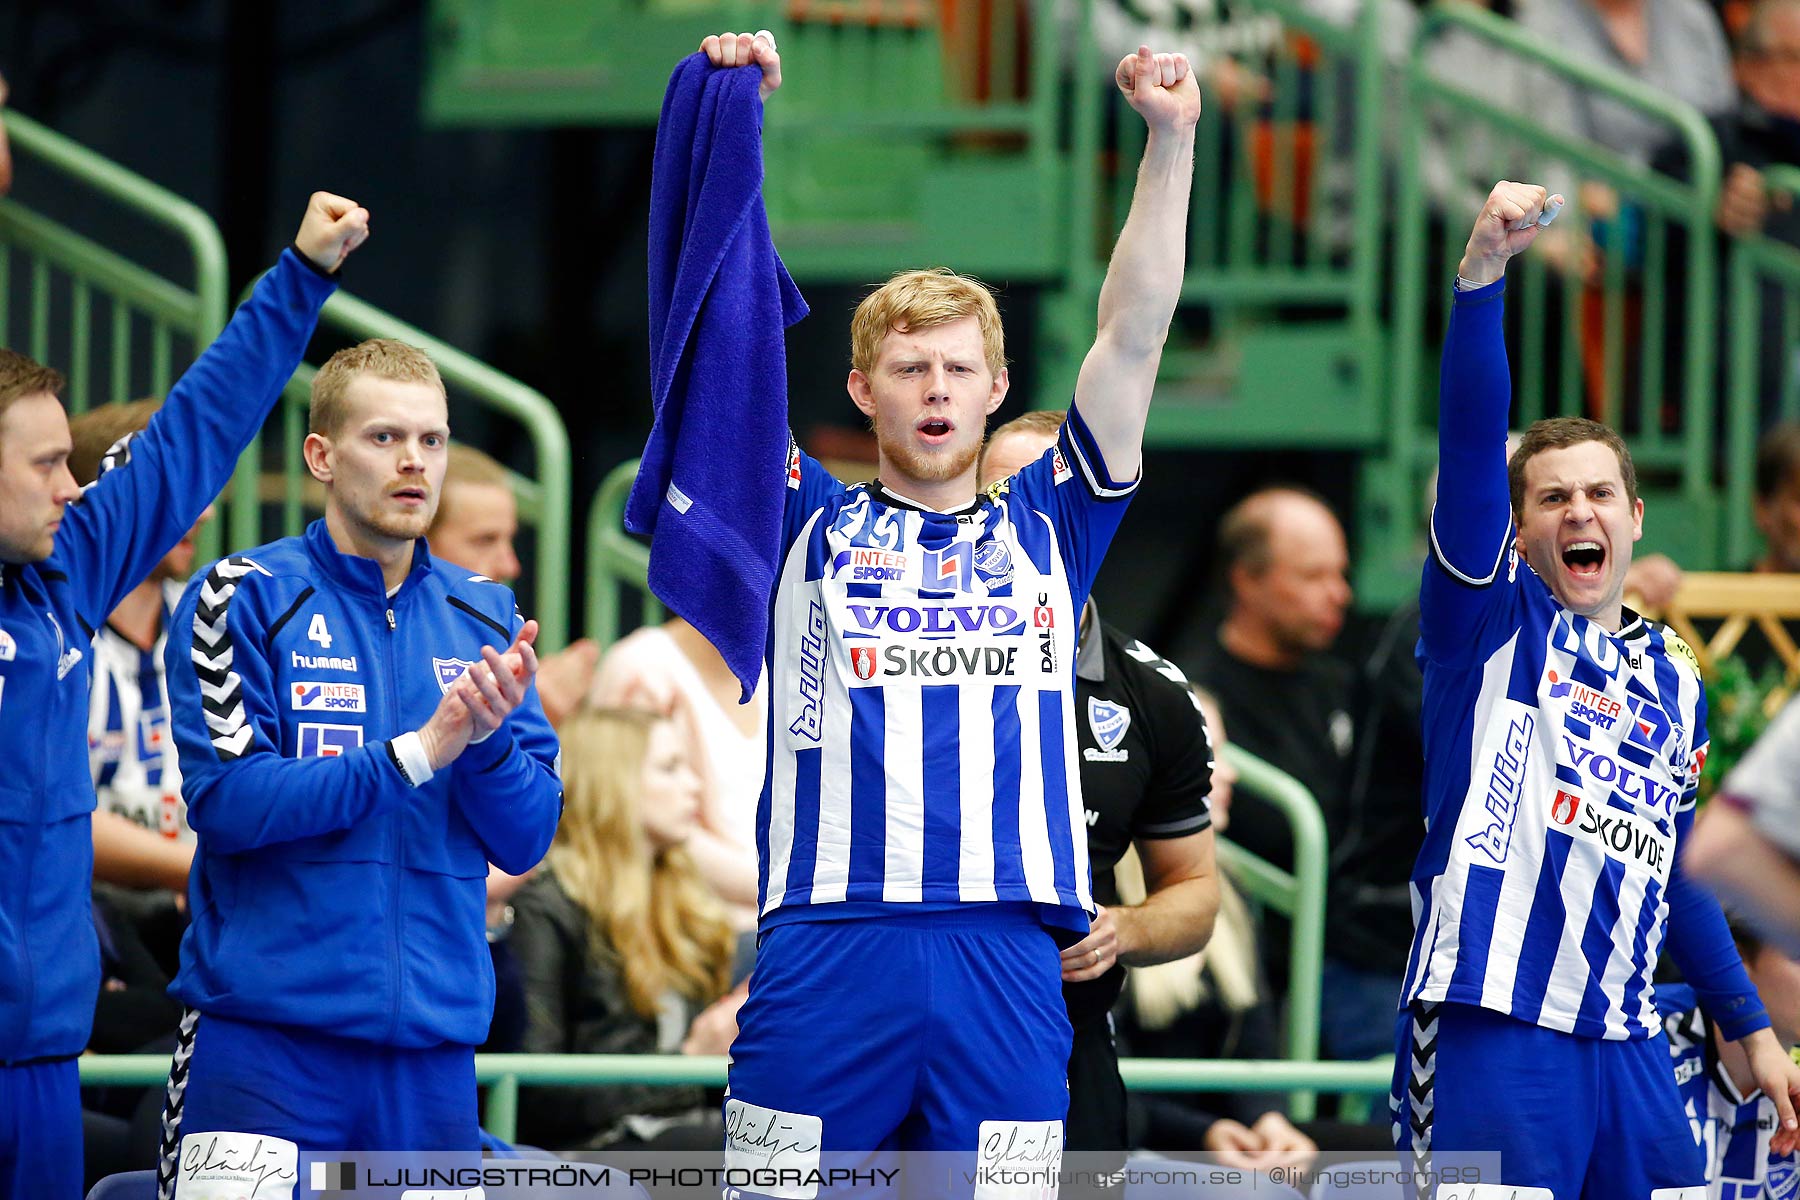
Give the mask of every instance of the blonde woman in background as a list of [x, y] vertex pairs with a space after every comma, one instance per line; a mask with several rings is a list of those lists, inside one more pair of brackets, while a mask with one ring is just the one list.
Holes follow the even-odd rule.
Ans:
[[[524, 1049], [531, 1053], [726, 1053], [734, 1036], [742, 989], [728, 991], [736, 940], [723, 908], [686, 849], [700, 818], [701, 786], [676, 725], [658, 714], [632, 710], [581, 710], [561, 728], [566, 809], [543, 868], [516, 896], [512, 937], [525, 980], [528, 1021]], [[609, 1085], [578, 1088], [528, 1088], [521, 1094], [520, 1137], [549, 1149], [716, 1149], [724, 1135], [719, 1110], [698, 1086]]]
[[743, 933], [756, 929], [758, 872], [755, 824], [766, 760], [766, 686], [761, 679], [749, 704], [739, 704], [740, 686], [715, 648], [688, 622], [674, 617], [663, 624], [641, 627], [608, 648], [595, 674], [588, 701], [598, 708], [643, 708], [671, 717], [684, 737], [692, 766], [700, 777], [702, 801], [698, 824], [688, 848], [703, 876], [723, 900], [734, 928]]

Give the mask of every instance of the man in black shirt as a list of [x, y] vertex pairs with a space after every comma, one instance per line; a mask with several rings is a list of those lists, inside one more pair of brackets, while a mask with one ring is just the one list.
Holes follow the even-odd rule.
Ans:
[[[1086, 814], [1094, 897], [1100, 910], [1089, 936], [1063, 952], [1064, 995], [1074, 1033], [1069, 1069], [1070, 1107], [1065, 1126], [1065, 1149], [1074, 1152], [1107, 1152], [1108, 1171], [1122, 1167], [1126, 1145], [1126, 1107], [1109, 1013], [1124, 986], [1126, 966], [1145, 966], [1188, 956], [1206, 946], [1219, 902], [1210, 809], [1211, 753], [1200, 711], [1181, 672], [1152, 651], [1101, 622], [1091, 598], [1082, 613], [1076, 661], [1076, 703], [1082, 796]], [[979, 478], [985, 488], [1050, 451], [1063, 414], [1038, 411], [997, 428], [983, 452]], [[1120, 907], [1112, 868], [1134, 843], [1144, 867], [1147, 897], [1141, 905]], [[1064, 1196], [1087, 1195], [1085, 1186], [1065, 1185]]]
[[[1224, 620], [1205, 637], [1191, 664], [1196, 680], [1215, 694], [1232, 718], [1235, 743], [1297, 779], [1317, 801], [1333, 845], [1337, 845], [1354, 745], [1353, 669], [1327, 653], [1341, 632], [1351, 597], [1347, 543], [1337, 518], [1317, 495], [1296, 487], [1270, 487], [1251, 494], [1228, 511], [1220, 523], [1219, 553], [1228, 606]], [[1283, 870], [1293, 870], [1294, 854], [1289, 824], [1280, 810], [1260, 797], [1243, 796], [1234, 807], [1232, 841]], [[1268, 912], [1260, 925], [1261, 955], [1276, 996], [1287, 992], [1290, 924], [1282, 914]], [[1359, 995], [1340, 994], [1328, 986], [1321, 1033], [1331, 1054], [1334, 1014], [1346, 1015], [1346, 1030], [1374, 1033]], [[1378, 996], [1382, 1011], [1392, 1012], [1398, 992], [1397, 977], [1391, 993]], [[1376, 1003], [1380, 987], [1369, 987], [1369, 1003]], [[1327, 935], [1327, 963], [1334, 952]]]
[[[1320, 498], [1297, 488], [1279, 487], [1254, 492], [1229, 510], [1220, 524], [1219, 551], [1229, 604], [1225, 617], [1192, 662], [1194, 677], [1219, 697], [1232, 715], [1235, 743], [1296, 778], [1312, 794], [1330, 821], [1346, 785], [1353, 743], [1353, 670], [1326, 654], [1341, 631], [1351, 596], [1347, 547], [1340, 523]], [[1293, 869], [1293, 849], [1287, 821], [1272, 805], [1246, 795], [1236, 806], [1232, 836], [1236, 843], [1285, 870]]]

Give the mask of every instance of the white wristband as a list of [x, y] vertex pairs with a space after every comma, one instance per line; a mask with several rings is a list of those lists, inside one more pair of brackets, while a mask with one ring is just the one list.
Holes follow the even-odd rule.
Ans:
[[398, 736], [389, 743], [403, 774], [411, 786], [418, 787], [429, 781], [434, 774], [418, 731], [413, 731]]

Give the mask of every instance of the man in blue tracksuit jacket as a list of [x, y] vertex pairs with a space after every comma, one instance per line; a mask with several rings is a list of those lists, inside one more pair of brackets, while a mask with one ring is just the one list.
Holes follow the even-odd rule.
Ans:
[[320, 308], [333, 289], [330, 275], [368, 233], [368, 212], [339, 196], [313, 195], [295, 242], [215, 341], [172, 388], [162, 409], [130, 444], [130, 458], [85, 492], [78, 491], [66, 465], [70, 442], [57, 373], [11, 350], [0, 350], [0, 937], [0, 1200], [73, 1200], [82, 1194], [82, 1149], [76, 1059], [87, 1043], [101, 976], [89, 895], [92, 874], [91, 813], [95, 806], [86, 742], [92, 634], [220, 492], [304, 353]]
[[172, 990], [189, 1008], [169, 1081], [161, 1170], [164, 1195], [210, 1195], [237, 1181], [292, 1185], [300, 1151], [463, 1151], [479, 1147], [472, 1049], [486, 1038], [495, 994], [483, 914], [489, 862], [514, 875], [533, 867], [550, 845], [561, 809], [556, 740], [534, 692], [536, 622], [520, 618], [509, 588], [430, 557], [424, 538], [444, 482], [448, 429], [443, 384], [428, 357], [411, 346], [379, 338], [337, 353], [314, 379], [306, 464], [326, 489], [326, 515], [303, 533], [221, 560], [195, 576], [173, 618], [166, 660], [186, 802], [198, 845], [188, 891], [192, 918]]

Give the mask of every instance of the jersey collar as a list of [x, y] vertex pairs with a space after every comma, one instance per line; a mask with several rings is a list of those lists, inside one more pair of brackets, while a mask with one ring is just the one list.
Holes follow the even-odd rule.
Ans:
[[870, 492], [878, 501], [891, 507], [901, 507], [929, 515], [960, 516], [971, 514], [980, 509], [984, 496], [979, 490], [975, 497], [965, 505], [949, 510], [936, 509], [890, 490], [877, 478], [867, 485]]
[[1075, 671], [1079, 679], [1095, 684], [1104, 683], [1105, 679], [1104, 645], [1096, 602], [1090, 596], [1085, 603], [1078, 626], [1078, 641]]
[[419, 577], [432, 569], [432, 561], [424, 538], [415, 539], [412, 564], [408, 574], [393, 598], [388, 595], [380, 567], [374, 560], [342, 553], [335, 544], [324, 519], [320, 517], [311, 523], [303, 536], [309, 555], [326, 577], [347, 590], [385, 604], [410, 588]]

